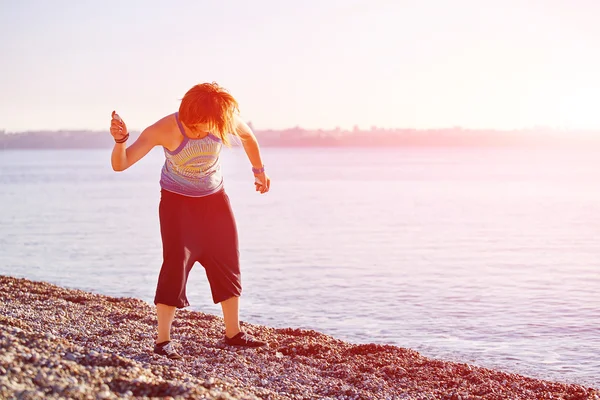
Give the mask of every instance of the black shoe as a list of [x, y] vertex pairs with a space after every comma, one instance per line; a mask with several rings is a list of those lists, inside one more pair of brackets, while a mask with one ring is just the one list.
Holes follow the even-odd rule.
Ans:
[[175, 350], [172, 343], [169, 340], [168, 342], [164, 342], [159, 344], [156, 344], [154, 348], [154, 353], [157, 354], [165, 356], [170, 359], [177, 360], [181, 359], [182, 358]]
[[250, 335], [244, 332], [240, 332], [232, 338], [228, 338], [226, 335], [224, 340], [226, 344], [234, 346], [249, 347], [251, 348], [260, 347], [267, 345], [267, 342], [260, 341], [254, 338]]

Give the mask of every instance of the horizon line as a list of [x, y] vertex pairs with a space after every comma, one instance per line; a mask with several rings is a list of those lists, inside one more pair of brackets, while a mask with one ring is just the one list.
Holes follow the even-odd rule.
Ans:
[[[255, 128], [248, 122], [253, 132], [278, 131], [283, 131], [298, 130], [316, 132], [320, 131], [325, 132], [350, 132], [391, 131], [446, 131], [450, 130], [461, 131], [483, 131], [504, 132], [537, 131], [571, 132], [600, 133], [600, 127], [596, 128], [580, 128], [558, 127], [539, 125], [527, 127], [515, 128], [471, 128], [458, 125], [442, 127], [419, 128], [401, 127], [396, 127], [392, 128], [373, 126], [366, 128], [356, 125], [351, 128], [344, 128], [340, 127], [330, 128], [304, 128], [298, 125], [286, 128]], [[87, 132], [91, 133], [98, 132], [109, 132], [109, 129], [73, 128], [48, 129], [48, 128], [12, 131], [1, 128], [0, 134], [11, 134], [38, 133], [42, 132], [47, 133], [70, 132]], [[128, 131], [134, 133], [140, 133], [143, 131], [135, 128]]]

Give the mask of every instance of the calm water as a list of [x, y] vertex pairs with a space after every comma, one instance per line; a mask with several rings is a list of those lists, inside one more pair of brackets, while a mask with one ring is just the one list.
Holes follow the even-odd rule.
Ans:
[[[591, 151], [411, 149], [392, 150], [264, 149], [266, 162], [273, 180], [272, 192], [265, 196], [256, 195], [244, 152], [239, 149], [224, 153], [226, 184], [236, 214], [240, 233], [243, 283], [242, 320], [274, 326], [312, 328], [355, 343], [389, 343], [416, 349], [424, 355], [500, 368], [533, 376], [600, 387], [600, 153]], [[0, 151], [0, 274], [24, 277], [116, 296], [134, 296], [151, 302], [161, 261], [161, 247], [157, 212], [159, 196], [158, 181], [163, 154], [156, 150], [129, 171], [116, 174], [109, 167], [110, 150], [77, 151]], [[197, 264], [191, 275], [188, 290], [193, 309], [220, 315], [220, 307], [213, 304], [202, 267]]]

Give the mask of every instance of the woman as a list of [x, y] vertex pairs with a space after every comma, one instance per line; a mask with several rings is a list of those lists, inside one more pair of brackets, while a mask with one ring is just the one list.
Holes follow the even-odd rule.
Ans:
[[112, 152], [111, 163], [114, 171], [123, 171], [141, 159], [155, 146], [163, 146], [166, 159], [160, 177], [161, 195], [159, 214], [163, 251], [163, 261], [158, 281], [154, 302], [157, 308], [158, 332], [154, 352], [172, 359], [181, 359], [171, 344], [170, 332], [176, 309], [189, 306], [186, 294], [187, 277], [196, 260], [204, 267], [208, 278], [214, 303], [221, 303], [225, 325], [225, 343], [236, 346], [255, 347], [266, 345], [242, 331], [239, 324], [239, 300], [241, 285], [237, 229], [227, 194], [224, 190], [219, 157], [222, 147], [229, 144], [228, 134], [234, 134], [240, 138], [255, 175], [255, 190], [263, 194], [269, 191], [270, 180], [265, 173], [257, 140], [249, 127], [239, 118], [237, 101], [216, 83], [204, 83], [192, 87], [183, 97], [178, 112], [166, 116], [144, 130], [133, 144], [126, 148], [129, 133], [123, 120], [113, 111], [110, 131], [116, 143]]

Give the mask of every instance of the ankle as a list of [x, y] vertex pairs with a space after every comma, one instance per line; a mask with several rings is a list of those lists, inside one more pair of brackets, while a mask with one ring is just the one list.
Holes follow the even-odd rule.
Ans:
[[225, 336], [229, 338], [232, 338], [241, 332], [241, 329], [237, 329], [237, 330], [230, 331], [226, 331]]

